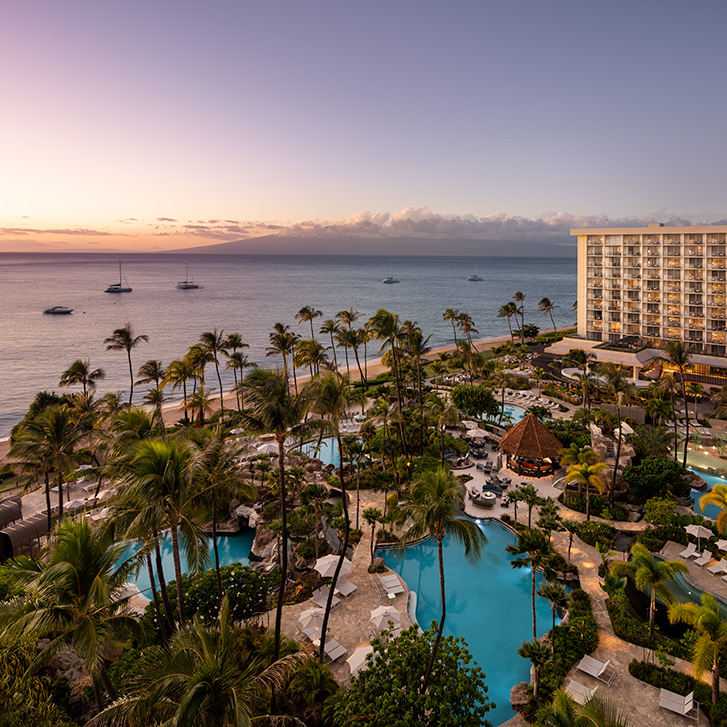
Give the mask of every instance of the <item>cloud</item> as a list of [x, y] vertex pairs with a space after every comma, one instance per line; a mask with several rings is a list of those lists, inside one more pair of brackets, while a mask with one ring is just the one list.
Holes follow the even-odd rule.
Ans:
[[159, 217], [155, 219], [159, 222], [172, 222], [176, 223], [178, 219], [167, 217]]
[[0, 236], [21, 234], [22, 235], [32, 234], [35, 235], [50, 234], [55, 235], [90, 236], [109, 236], [114, 233], [83, 228], [67, 228], [63, 229], [43, 228], [23, 228], [5, 227], [0, 229]]

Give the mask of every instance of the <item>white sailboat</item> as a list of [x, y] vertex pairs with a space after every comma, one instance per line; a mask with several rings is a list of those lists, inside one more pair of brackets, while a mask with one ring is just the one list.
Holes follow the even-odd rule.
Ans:
[[185, 280], [177, 283], [175, 287], [181, 290], [199, 289], [199, 285], [194, 283], [190, 278], [188, 267], [188, 263], [185, 263]]
[[105, 290], [105, 292], [110, 293], [123, 293], [132, 292], [132, 288], [128, 284], [123, 274], [121, 265], [121, 261], [119, 259], [119, 282], [111, 284]]
[[391, 267], [391, 262], [390, 264], [390, 274], [381, 281], [384, 284], [395, 284], [400, 282], [399, 280], [393, 277]]
[[475, 273], [467, 278], [468, 281], [476, 282], [483, 281], [483, 278], [478, 275], [478, 271], [477, 269], [478, 265], [476, 261], [475, 265], [476, 267]]

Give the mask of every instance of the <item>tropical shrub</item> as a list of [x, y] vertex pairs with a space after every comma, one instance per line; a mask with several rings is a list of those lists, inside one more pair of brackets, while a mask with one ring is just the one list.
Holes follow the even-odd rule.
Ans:
[[495, 416], [499, 410], [499, 404], [491, 389], [484, 384], [480, 384], [475, 386], [464, 384], [460, 384], [453, 389], [450, 395], [452, 403], [463, 412], [476, 417], [481, 417], [485, 414]]
[[591, 521], [579, 523], [577, 530], [578, 537], [589, 545], [595, 547], [597, 542], [599, 542], [606, 546], [610, 546], [615, 536], [616, 532], [614, 528], [604, 523]]
[[664, 497], [670, 491], [678, 497], [689, 497], [690, 488], [683, 476], [683, 471], [680, 464], [671, 459], [653, 456], [644, 458], [639, 464], [625, 467], [623, 473], [623, 477], [635, 497], [646, 500], [656, 497]]

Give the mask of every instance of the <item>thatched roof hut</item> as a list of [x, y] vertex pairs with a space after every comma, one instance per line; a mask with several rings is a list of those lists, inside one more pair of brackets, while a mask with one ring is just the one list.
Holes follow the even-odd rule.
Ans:
[[0, 528], [3, 528], [17, 521], [22, 519], [22, 504], [21, 499], [17, 494], [0, 500]]
[[521, 475], [538, 477], [552, 474], [557, 466], [558, 453], [562, 446], [561, 442], [530, 412], [503, 436], [499, 443], [500, 449], [507, 454], [507, 467]]
[[37, 514], [27, 520], [20, 520], [0, 530], [0, 560], [21, 555], [32, 555], [34, 547], [40, 546], [40, 539], [48, 534], [48, 524], [46, 515]]

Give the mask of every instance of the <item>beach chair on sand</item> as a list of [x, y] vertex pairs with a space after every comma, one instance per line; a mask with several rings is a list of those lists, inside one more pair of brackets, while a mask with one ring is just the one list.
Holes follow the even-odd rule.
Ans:
[[590, 699], [591, 699], [599, 687], [597, 686], [591, 689], [571, 679], [565, 689], [566, 693], [578, 704], [583, 705]]
[[586, 654], [577, 665], [578, 669], [596, 678], [610, 686], [617, 671], [610, 665], [610, 660], [604, 663]]
[[713, 559], [711, 552], [705, 549], [699, 557], [694, 560], [693, 564], [700, 568], [704, 566], [708, 563]]
[[694, 701], [694, 693], [692, 692], [685, 696], [680, 695], [661, 688], [660, 695], [659, 706], [691, 719], [696, 720], [698, 725], [700, 712], [698, 702]]
[[689, 543], [686, 549], [677, 554], [680, 559], [687, 560], [692, 557], [697, 558], [700, 554], [697, 550], [697, 545], [694, 543]]

